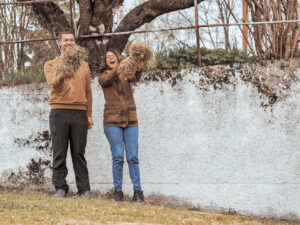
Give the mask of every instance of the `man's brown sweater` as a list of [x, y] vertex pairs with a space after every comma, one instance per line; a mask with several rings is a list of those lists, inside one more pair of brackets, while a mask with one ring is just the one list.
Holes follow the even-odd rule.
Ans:
[[55, 66], [63, 59], [60, 57], [45, 63], [44, 72], [48, 83], [52, 90], [50, 95], [49, 104], [51, 105], [51, 109], [64, 109], [87, 110], [87, 116], [91, 118], [92, 112], [92, 93], [90, 85], [90, 70], [87, 62], [83, 62], [72, 79], [66, 77], [64, 73], [56, 75], [55, 70]]

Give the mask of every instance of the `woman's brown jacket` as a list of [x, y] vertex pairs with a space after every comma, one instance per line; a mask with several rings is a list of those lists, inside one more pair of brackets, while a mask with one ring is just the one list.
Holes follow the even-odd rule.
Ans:
[[131, 81], [123, 81], [118, 79], [117, 69], [112, 70], [107, 70], [103, 73], [98, 76], [98, 81], [101, 86], [102, 87], [105, 99], [105, 105], [103, 118], [103, 122], [104, 126], [117, 126], [122, 127], [133, 126], [137, 126], [138, 122], [135, 103], [132, 90], [131, 83], [129, 82], [137, 82], [140, 80], [142, 73], [141, 71], [136, 73], [135, 80]]

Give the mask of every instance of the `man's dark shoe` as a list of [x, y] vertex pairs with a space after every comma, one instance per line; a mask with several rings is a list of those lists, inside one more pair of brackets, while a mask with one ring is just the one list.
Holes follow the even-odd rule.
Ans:
[[87, 197], [92, 198], [96, 197], [95, 193], [94, 193], [89, 190], [84, 190], [86, 191], [82, 191], [78, 193], [79, 195], [79, 196], [83, 197]]
[[54, 197], [57, 198], [62, 198], [66, 197], [67, 192], [65, 191], [67, 190], [61, 189], [57, 189], [55, 194]]
[[134, 190], [134, 194], [132, 200], [138, 202], [144, 202], [144, 198], [143, 191], [141, 190]]
[[118, 201], [122, 201], [123, 199], [123, 194], [122, 190], [114, 190], [113, 196], [113, 200]]

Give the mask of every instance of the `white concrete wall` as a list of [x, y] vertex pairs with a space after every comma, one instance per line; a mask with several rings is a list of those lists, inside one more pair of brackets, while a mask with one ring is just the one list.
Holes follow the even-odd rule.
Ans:
[[[207, 83], [203, 85], [203, 70], [182, 70], [183, 79], [172, 87], [170, 79], [162, 82], [144, 82], [135, 87], [134, 93], [138, 111], [140, 135], [139, 139], [141, 176], [143, 188], [146, 196], [152, 193], [175, 196], [202, 208], [222, 210], [232, 209], [242, 214], [293, 219], [300, 219], [300, 87], [299, 82], [294, 82], [284, 95], [279, 95], [278, 101], [271, 106], [261, 107], [267, 98], [251, 83], [245, 82], [240, 78], [243, 72], [236, 72], [232, 75], [228, 84], [223, 84], [216, 89]], [[0, 173], [2, 173], [2, 185], [7, 181], [8, 172], [20, 170], [26, 171], [26, 166], [32, 158], [50, 159], [49, 153], [36, 150], [36, 144], [20, 146], [13, 142], [17, 138], [28, 139], [29, 136], [48, 129], [48, 116], [50, 108], [47, 103], [49, 89], [46, 84], [0, 88]], [[103, 133], [102, 118], [104, 100], [101, 88], [93, 81], [93, 116], [95, 125], [88, 135], [87, 158], [92, 188], [104, 192], [112, 188], [111, 155], [108, 143]], [[129, 179], [127, 163], [124, 167], [124, 192], [132, 195], [132, 186]], [[71, 163], [69, 162], [70, 173], [67, 177], [72, 189], [76, 191]], [[46, 177], [51, 178], [51, 170], [46, 170]], [[295, 75], [300, 77], [299, 68]]]

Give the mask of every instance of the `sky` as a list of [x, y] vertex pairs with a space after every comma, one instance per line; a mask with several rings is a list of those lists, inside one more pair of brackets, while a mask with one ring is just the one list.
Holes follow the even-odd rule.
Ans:
[[[188, 9], [182, 10], [178, 13], [179, 12], [172, 12], [161, 16], [155, 19], [151, 24], [153, 26], [152, 29], [165, 28], [187, 26], [195, 25], [195, 12], [193, 7]], [[224, 48], [224, 36], [223, 27], [217, 28], [210, 28], [210, 35], [208, 32], [208, 28], [204, 28], [200, 29], [200, 34], [203, 42], [199, 44], [208, 48], [215, 48], [219, 47]], [[221, 23], [218, 19], [218, 8], [216, 3], [212, 0], [203, 2], [198, 5], [199, 15], [199, 24], [212, 24]], [[192, 30], [177, 30], [173, 34], [177, 40], [178, 45], [182, 42], [188, 45], [196, 45], [196, 41], [195, 32]], [[235, 44], [240, 50], [242, 47], [242, 36], [240, 30], [236, 27], [230, 27], [230, 41], [233, 46]], [[147, 1], [133, 0], [125, 0], [122, 9], [121, 17], [125, 15], [132, 9], [142, 2], [146, 2]], [[236, 0], [235, 6], [233, 10], [237, 18], [239, 19], [242, 17], [241, 6], [241, 1]], [[131, 40], [143, 38], [150, 41], [155, 39], [154, 35], [150, 34], [146, 35], [140, 34], [135, 34], [137, 35], [132, 35]], [[158, 36], [163, 40], [168, 38], [164, 38], [165, 33], [160, 33], [155, 35]], [[179, 14], [184, 14], [193, 24], [188, 23], [186, 19]], [[208, 11], [207, 17], [207, 21], [205, 21], [204, 10]], [[210, 36], [212, 36], [216, 43], [212, 43]], [[145, 25], [139, 29], [146, 30]], [[168, 23], [167, 24], [163, 22], [168, 18]], [[230, 22], [235, 23], [232, 17]], [[120, 18], [119, 18], [117, 22], [120, 22]]]
[[[131, 35], [130, 41], [141, 41], [154, 45], [154, 49], [159, 49], [165, 47], [172, 48], [172, 46], [183, 45], [196, 46], [196, 39], [195, 30], [178, 30], [171, 33], [171, 32], [140, 34]], [[189, 26], [195, 25], [195, 14], [194, 7], [191, 8], [165, 14], [157, 18], [150, 23], [139, 28], [139, 30], [169, 28]], [[200, 44], [202, 47], [213, 48], [224, 48], [224, 32], [222, 26], [217, 28], [200, 28], [200, 35], [202, 40]], [[199, 24], [214, 24], [221, 23], [218, 17], [218, 8], [215, 0], [208, 0], [198, 4], [199, 16]], [[123, 5], [117, 12], [115, 19], [115, 23], [114, 30], [125, 15], [138, 5], [147, 1], [137, 0], [124, 0]], [[242, 46], [242, 35], [238, 27], [230, 27], [230, 34], [229, 38], [232, 46], [234, 45], [241, 50]], [[240, 18], [242, 17], [241, 6], [241, 0], [235, 0], [236, 2], [233, 10], [237, 18], [242, 22]], [[207, 19], [204, 15], [204, 10], [207, 10]], [[236, 23], [231, 16], [230, 23]], [[174, 39], [173, 41], [169, 41], [170, 37]], [[166, 46], [163, 46], [163, 41]], [[77, 8], [78, 10], [78, 4], [76, 4]]]

